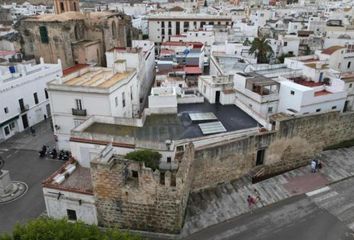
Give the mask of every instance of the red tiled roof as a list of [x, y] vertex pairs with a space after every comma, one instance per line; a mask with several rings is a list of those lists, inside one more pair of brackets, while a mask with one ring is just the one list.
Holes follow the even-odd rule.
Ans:
[[320, 91], [315, 92], [315, 97], [320, 96], [331, 94], [332, 93], [326, 90], [322, 90]]
[[73, 66], [63, 70], [63, 75], [65, 76], [80, 70], [89, 66], [88, 64], [77, 64]]
[[194, 67], [190, 66], [186, 66], [185, 65], [184, 70], [186, 73], [187, 74], [202, 74], [202, 72], [200, 68], [198, 67], [192, 66]]
[[301, 77], [297, 77], [295, 78], [290, 78], [290, 80], [292, 80], [296, 83], [301, 85], [309, 87], [314, 87], [321, 86], [325, 83], [310, 81], [306, 80]]
[[333, 46], [326, 49], [322, 50], [322, 53], [327, 55], [331, 55], [338, 50], [341, 49], [345, 48], [344, 46], [340, 46], [336, 45], [338, 46]]
[[168, 42], [164, 42], [160, 45], [165, 46], [187, 46], [192, 45], [194, 49], [195, 48], [202, 48], [204, 44], [200, 42], [188, 42], [172, 41], [166, 41]]
[[160, 51], [160, 55], [168, 55], [175, 54], [175, 52], [176, 51], [167, 49], [163, 49]]
[[0, 56], [12, 55], [18, 53], [15, 51], [10, 51], [2, 50], [4, 51], [0, 51]]

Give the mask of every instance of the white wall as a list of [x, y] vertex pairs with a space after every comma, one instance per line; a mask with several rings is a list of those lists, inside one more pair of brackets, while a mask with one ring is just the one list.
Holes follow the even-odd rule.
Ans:
[[[28, 121], [30, 127], [45, 119], [44, 116], [48, 117], [47, 106], [49, 102], [45, 95], [46, 84], [51, 81], [62, 75], [61, 65], [57, 64], [40, 64], [33, 66], [26, 66], [26, 72], [23, 67], [22, 76], [11, 78], [4, 70], [0, 78], [0, 124], [17, 116], [19, 117], [13, 121], [16, 127], [11, 130], [8, 123], [0, 128], [0, 141], [8, 138], [12, 136], [17, 132], [20, 132], [24, 130], [22, 119], [22, 115], [26, 114]], [[25, 107], [29, 109], [21, 114], [20, 110], [19, 99], [23, 99]], [[10, 135], [5, 135], [4, 128], [8, 127], [10, 130]], [[34, 93], [37, 93], [38, 100], [38, 104], [35, 104]], [[4, 108], [7, 108], [8, 112], [6, 114]]]
[[[97, 225], [97, 213], [95, 205], [95, 199], [93, 195], [83, 194], [65, 191], [43, 187], [43, 191], [44, 197], [48, 216], [57, 219], [67, 218], [67, 209], [76, 211], [77, 219], [79, 221], [83, 221], [84, 223], [92, 225], [93, 224]], [[63, 195], [58, 199], [57, 199], [59, 191]], [[79, 200], [81, 200], [81, 204], [80, 206]]]

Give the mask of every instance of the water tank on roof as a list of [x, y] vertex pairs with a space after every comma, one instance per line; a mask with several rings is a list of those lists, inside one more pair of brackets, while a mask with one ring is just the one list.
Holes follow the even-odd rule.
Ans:
[[9, 70], [11, 74], [15, 73], [16, 71], [16, 70], [15, 66], [9, 66]]

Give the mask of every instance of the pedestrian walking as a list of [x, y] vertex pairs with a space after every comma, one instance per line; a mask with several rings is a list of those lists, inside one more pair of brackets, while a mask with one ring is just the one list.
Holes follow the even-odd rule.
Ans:
[[316, 171], [317, 165], [315, 160], [312, 160], [311, 163], [311, 171], [312, 173], [316, 173]]
[[248, 205], [248, 206], [252, 213], [253, 204], [254, 206], [256, 202], [256, 200], [250, 195], [248, 195], [247, 199]]
[[33, 137], [34, 135], [35, 137], [35, 129], [32, 127], [30, 127], [30, 131]]
[[322, 164], [320, 160], [318, 160], [317, 164], [317, 168], [320, 169], [322, 169]]
[[254, 189], [255, 197], [256, 195], [256, 200], [260, 202], [262, 205], [263, 207], [264, 205], [259, 192], [257, 189]]

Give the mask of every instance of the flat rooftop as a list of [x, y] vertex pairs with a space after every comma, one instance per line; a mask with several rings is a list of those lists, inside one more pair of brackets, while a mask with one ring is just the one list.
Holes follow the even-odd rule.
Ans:
[[63, 85], [72, 86], [97, 87], [95, 88], [109, 88], [113, 86], [120, 81], [127, 78], [133, 71], [127, 71], [123, 73], [116, 73], [115, 75], [111, 69], [103, 68], [93, 68], [77, 77], [72, 78], [63, 82]]
[[198, 125], [201, 122], [192, 122], [189, 116], [189, 113], [205, 113], [212, 112], [224, 126], [227, 132], [235, 131], [255, 127], [258, 125], [257, 121], [248, 115], [239, 108], [234, 105], [229, 105], [211, 104], [207, 102], [202, 103], [178, 105], [178, 114], [173, 114], [151, 115], [147, 117], [143, 128], [111, 124], [101, 123], [95, 122], [83, 131], [84, 132], [95, 134], [112, 135], [124, 137], [133, 137], [141, 141], [164, 142], [167, 140], [177, 140], [189, 138], [195, 138], [204, 136]]
[[245, 62], [242, 61], [241, 58], [239, 58], [235, 56], [234, 57], [230, 56], [214, 55], [214, 57], [217, 61], [225, 74], [232, 72], [243, 72], [243, 71], [249, 64]]

